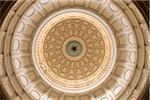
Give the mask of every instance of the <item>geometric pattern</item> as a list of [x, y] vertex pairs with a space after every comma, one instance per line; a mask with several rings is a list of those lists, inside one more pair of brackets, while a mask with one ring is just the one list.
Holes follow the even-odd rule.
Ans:
[[[76, 0], [38, 0], [40, 1], [33, 0], [27, 1], [29, 0], [22, 1], [18, 0], [13, 6], [7, 15], [0, 28], [0, 82], [2, 87], [6, 94], [8, 99], [25, 100], [91, 100], [137, 100], [141, 96], [141, 92], [145, 89], [145, 85], [148, 81], [150, 62], [150, 36], [148, 27], [142, 15], [139, 10], [134, 4], [131, 0]], [[82, 86], [77, 87], [78, 91], [77, 92], [73, 91], [75, 87], [65, 91], [70, 86], [65, 84], [65, 86], [61, 85], [61, 87], [49, 84], [43, 77], [36, 68], [36, 63], [32, 60], [34, 60], [33, 53], [34, 49], [33, 46], [35, 38], [40, 27], [45, 20], [60, 11], [65, 9], [69, 11], [69, 10], [74, 9], [80, 9], [85, 10], [101, 18], [107, 24], [113, 35], [109, 35], [114, 41], [110, 43], [115, 43], [117, 47], [111, 47], [116, 49], [116, 56], [114, 60], [115, 62], [111, 69], [108, 71], [111, 71], [100, 83], [92, 87], [87, 83], [82, 89]], [[51, 59], [52, 55], [43, 54], [48, 53], [53, 52], [57, 59], [54, 60], [60, 60], [56, 53], [58, 48], [62, 53], [62, 49], [58, 47], [63, 45], [63, 42], [65, 42], [65, 37], [70, 37], [70, 34], [66, 35], [55, 34], [50, 32], [47, 36], [43, 46], [44, 53], [42, 53], [44, 58], [47, 62]], [[86, 49], [91, 49], [92, 57], [87, 60], [92, 60], [95, 52], [96, 57], [100, 57], [105, 58], [103, 51], [108, 50], [103, 48], [104, 45], [107, 45], [104, 38], [102, 44], [97, 46], [96, 45], [95, 41], [99, 41], [100, 38], [96, 37], [92, 34], [88, 35], [92, 45], [88, 47], [85, 42]], [[44, 49], [47, 48], [46, 44], [52, 34], [59, 38], [62, 38], [62, 45], [56, 42], [53, 44], [52, 49]], [[77, 77], [78, 74], [74, 74], [74, 77], [68, 80], [80, 80], [86, 78], [88, 75], [84, 75], [80, 78]], [[58, 73], [60, 77], [65, 79], [69, 78], [68, 72], [64, 71], [66, 73], [66, 77]], [[85, 61], [84, 65], [86, 64], [91, 66], [97, 63], [88, 63]], [[69, 61], [66, 56], [62, 55], [66, 60], [63, 62], [70, 62], [70, 58]], [[81, 64], [77, 65], [72, 62], [72, 66], [80, 67]], [[54, 73], [57, 73], [52, 66], [48, 63]], [[90, 68], [88, 68], [89, 74], [92, 75], [97, 69], [92, 72], [89, 71]], [[102, 54], [96, 54], [97, 50], [102, 51]], [[84, 21], [80, 19], [80, 24], [82, 27]], [[59, 67], [59, 63], [55, 62], [51, 64], [56, 63]], [[80, 40], [84, 41], [85, 37]], [[74, 33], [73, 35], [79, 35]], [[94, 78], [96, 81], [98, 79]], [[98, 26], [93, 24], [91, 25]], [[86, 70], [82, 70], [83, 72]], [[76, 62], [78, 61], [71, 61]]]

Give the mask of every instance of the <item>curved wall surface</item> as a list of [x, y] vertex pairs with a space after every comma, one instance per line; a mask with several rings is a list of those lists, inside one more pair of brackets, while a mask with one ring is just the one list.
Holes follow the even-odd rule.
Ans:
[[148, 1], [144, 1], [118, 0], [19, 0], [17, 1], [1, 1], [0, 14], [1, 12], [0, 25], [0, 95], [1, 93], [0, 99], [5, 100], [148, 100], [149, 73], [150, 61], [150, 41], [148, 5]]

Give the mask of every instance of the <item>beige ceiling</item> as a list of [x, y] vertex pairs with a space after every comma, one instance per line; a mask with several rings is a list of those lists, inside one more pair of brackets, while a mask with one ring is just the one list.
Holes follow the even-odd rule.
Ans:
[[[5, 19], [0, 29], [0, 84], [8, 99], [13, 100], [117, 100], [138, 100], [148, 81], [150, 62], [150, 36], [147, 24], [139, 10], [132, 1], [128, 0], [55, 0], [18, 0], [11, 9]], [[78, 50], [83, 48], [77, 56], [71, 56], [76, 52], [66, 49], [68, 44], [73, 41], [77, 41], [77, 43], [74, 47]], [[71, 54], [67, 53], [71, 51]]]

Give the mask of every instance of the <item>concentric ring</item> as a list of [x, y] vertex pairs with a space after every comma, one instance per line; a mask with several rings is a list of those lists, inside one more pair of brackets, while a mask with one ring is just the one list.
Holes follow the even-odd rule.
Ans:
[[[34, 63], [37, 70], [43, 79], [49, 83], [50, 85], [59, 90], [64, 92], [73, 93], [85, 92], [101, 84], [110, 73], [114, 65], [114, 64], [116, 57], [116, 47], [112, 32], [109, 28], [107, 24], [99, 17], [85, 10], [79, 9], [71, 9], [67, 10], [63, 10], [54, 14], [49, 17], [42, 23], [40, 27], [36, 33], [33, 43], [33, 53], [32, 51]], [[79, 41], [83, 46], [83, 51], [80, 56], [76, 57], [71, 57], [67, 55], [65, 48], [66, 46], [61, 47], [61, 43], [65, 45], [69, 42], [65, 42], [67, 41], [71, 41], [69, 39], [73, 39]], [[88, 54], [89, 56], [89, 51], [88, 46], [90, 46], [92, 41], [88, 42], [88, 40], [85, 41], [85, 38], [89, 38], [89, 40], [93, 38], [91, 37], [84, 37], [89, 34], [86, 32], [91, 31], [91, 36], [93, 33], [93, 36], [97, 35], [99, 39], [93, 37], [96, 45], [93, 49], [97, 46], [96, 50], [100, 50], [101, 51], [97, 51], [99, 55], [100, 56], [96, 55], [96, 60], [93, 58], [86, 59]], [[47, 48], [48, 49], [41, 49], [46, 41], [48, 46], [49, 45], [53, 44], [55, 42], [60, 44], [60, 48], [58, 49], [54, 49], [56, 45], [53, 46], [53, 48], [54, 52]], [[79, 24], [75, 24], [75, 22], [71, 24], [71, 29], [66, 28], [68, 27], [63, 24], [68, 22], [68, 23], [73, 21], [74, 20]], [[84, 27], [87, 25], [86, 29], [82, 30], [80, 30], [79, 31], [79, 27]], [[67, 38], [62, 39], [62, 43], [61, 38], [65, 33], [66, 37]], [[76, 64], [83, 63], [83, 67], [82, 65], [78, 65]], [[44, 53], [48, 54], [44, 57], [43, 55]], [[77, 29], [75, 27], [80, 24], [80, 25]], [[50, 39], [46, 40], [44, 39], [47, 38], [50, 37]], [[54, 57], [55, 53], [57, 56], [57, 58]], [[61, 53], [66, 56], [61, 56]], [[63, 52], [61, 52], [61, 48], [63, 49]], [[65, 60], [66, 61], [62, 62], [61, 61], [61, 60]], [[69, 32], [72, 28], [73, 31]], [[48, 55], [52, 55], [52, 58], [49, 56]], [[87, 29], [91, 27], [91, 30]], [[87, 64], [87, 63], [92, 63], [88, 65]], [[73, 64], [77, 65], [74, 69], [75, 65]], [[74, 66], [71, 68], [72, 64]], [[64, 25], [64, 26], [61, 27], [61, 25]], [[83, 23], [83, 25], [81, 24], [79, 23]], [[53, 32], [51, 31], [56, 30]], [[66, 39], [68, 40], [64, 41]], [[56, 34], [58, 33], [59, 35]], [[59, 57], [60, 54], [60, 59]]]
[[[150, 51], [149, 53], [150, 45], [150, 34], [145, 20], [136, 5], [130, 0], [63, 0], [18, 0], [8, 13], [0, 29], [0, 83], [8, 98], [9, 99], [42, 100], [84, 100], [96, 99], [101, 100], [125, 100], [129, 99], [138, 100], [142, 93], [148, 80], [150, 62]], [[74, 53], [77, 49], [81, 52]], [[82, 46], [82, 51], [78, 49]], [[68, 46], [69, 51], [66, 50]]]

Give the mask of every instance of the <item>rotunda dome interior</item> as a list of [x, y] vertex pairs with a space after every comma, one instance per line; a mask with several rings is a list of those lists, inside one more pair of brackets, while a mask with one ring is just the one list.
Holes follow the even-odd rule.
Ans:
[[150, 52], [150, 36], [147, 12], [146, 6], [140, 6], [147, 3], [141, 0], [142, 4], [131, 0], [19, 0], [15, 1], [0, 1], [3, 5], [0, 10], [4, 14], [0, 19], [0, 93], [2, 100], [137, 100], [148, 99], [145, 92], [149, 86], [149, 82]]

